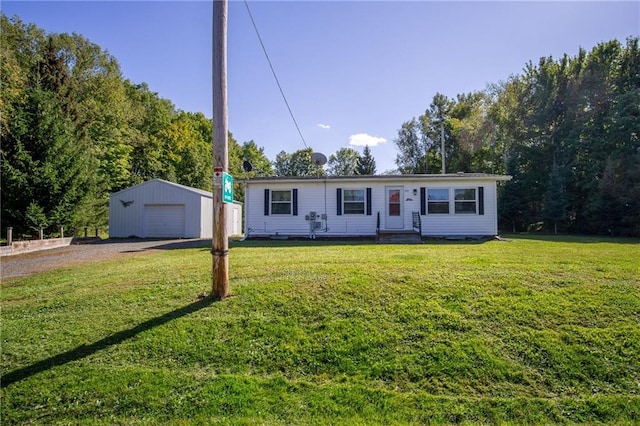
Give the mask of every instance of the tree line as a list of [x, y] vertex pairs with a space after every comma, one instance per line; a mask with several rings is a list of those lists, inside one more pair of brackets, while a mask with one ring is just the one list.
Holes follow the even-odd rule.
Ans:
[[[402, 124], [396, 139], [398, 173], [441, 173], [440, 139], [444, 135], [447, 172], [507, 173], [514, 177], [501, 188], [499, 204], [500, 225], [513, 231], [548, 230], [640, 236], [640, 57], [637, 38], [630, 38], [624, 45], [617, 41], [601, 43], [589, 52], [581, 49], [576, 57], [546, 58], [526, 65], [522, 74], [479, 91], [450, 98], [437, 93], [423, 114]], [[0, 102], [1, 210], [3, 227], [13, 226], [17, 235], [30, 233], [40, 227], [105, 227], [108, 221], [108, 194], [155, 177], [211, 191], [213, 122], [202, 114], [177, 110], [172, 102], [151, 91], [145, 83], [136, 84], [123, 77], [117, 59], [79, 34], [48, 34], [34, 25], [0, 14]], [[238, 179], [257, 176], [376, 175], [376, 163], [367, 146], [362, 153], [344, 147], [329, 156], [326, 167], [312, 163], [310, 147], [290, 153], [282, 151], [271, 162], [254, 140], [239, 144], [229, 133], [229, 172]], [[234, 188], [236, 199], [243, 201], [243, 185]], [[253, 164], [250, 172], [243, 167], [244, 160]]]
[[[49, 34], [35, 25], [0, 14], [0, 71], [2, 78], [0, 89], [1, 210], [3, 227], [12, 226], [17, 237], [32, 234], [42, 227], [53, 233], [60, 225], [67, 228], [104, 227], [108, 224], [108, 194], [154, 178], [159, 178], [201, 189], [212, 190], [212, 120], [201, 113], [178, 110], [172, 102], [151, 91], [146, 83], [136, 84], [123, 77], [117, 59], [79, 34]], [[330, 156], [327, 171], [311, 162], [312, 149], [303, 149], [290, 154], [282, 151], [272, 163], [254, 141], [239, 143], [229, 133], [229, 171], [237, 180], [257, 176], [278, 176], [375, 173], [375, 162], [367, 146], [362, 157], [354, 149], [344, 148]], [[238, 183], [234, 189], [235, 199], [244, 200], [243, 186]], [[252, 171], [247, 171], [243, 166], [245, 160], [252, 164]]]
[[273, 166], [273, 175], [278, 176], [339, 176], [362, 175], [376, 175], [376, 164], [369, 147], [365, 145], [362, 154], [352, 148], [341, 148], [329, 156], [326, 168], [319, 164], [315, 164], [312, 160], [313, 149], [309, 148], [301, 149], [291, 153], [283, 151], [277, 154]]
[[[108, 219], [108, 194], [153, 178], [159, 178], [206, 190], [212, 190], [212, 121], [202, 114], [178, 110], [171, 102], [158, 96], [145, 83], [136, 84], [124, 78], [116, 58], [78, 34], [47, 34], [33, 24], [26, 24], [16, 17], [10, 18], [0, 15], [0, 71], [2, 78], [0, 97], [1, 178], [2, 182], [1, 201], [3, 226], [13, 226], [16, 235], [30, 234], [41, 226], [53, 231], [60, 226], [73, 228], [106, 226]], [[272, 173], [271, 163], [264, 154], [264, 150], [251, 141], [240, 144], [229, 134], [229, 167], [232, 174], [241, 177]], [[259, 171], [245, 172], [242, 167], [243, 158], [250, 160]], [[240, 186], [235, 192], [243, 196]]]
[[576, 56], [565, 55], [559, 59], [548, 57], [527, 64], [522, 73], [481, 91], [449, 98], [437, 93], [423, 114], [403, 123], [394, 142], [398, 150], [396, 162], [400, 173], [441, 173], [441, 139], [444, 134], [446, 171], [509, 174], [514, 178], [501, 188], [499, 203], [499, 215], [501, 227], [510, 231], [535, 231], [539, 230], [635, 236], [640, 236], [640, 54], [637, 38], [629, 38], [624, 45], [616, 40], [599, 44], [590, 51], [580, 49]]

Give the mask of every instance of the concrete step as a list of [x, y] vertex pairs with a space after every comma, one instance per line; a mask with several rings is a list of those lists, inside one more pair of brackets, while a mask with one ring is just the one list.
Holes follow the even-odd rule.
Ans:
[[378, 235], [378, 243], [383, 244], [418, 244], [422, 243], [421, 237], [417, 232], [405, 231], [392, 232], [390, 231], [381, 231]]

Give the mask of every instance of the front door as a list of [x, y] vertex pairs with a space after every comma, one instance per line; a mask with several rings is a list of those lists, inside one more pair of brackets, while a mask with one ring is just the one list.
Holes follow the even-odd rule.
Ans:
[[385, 187], [386, 199], [386, 206], [385, 229], [404, 229], [403, 212], [403, 187], [399, 186], [394, 186], [392, 187]]

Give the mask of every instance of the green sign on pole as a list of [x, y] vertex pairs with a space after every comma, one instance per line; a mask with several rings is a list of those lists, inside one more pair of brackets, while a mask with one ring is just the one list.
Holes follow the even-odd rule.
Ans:
[[228, 203], [233, 203], [233, 177], [223, 171], [222, 176], [222, 198], [223, 202]]

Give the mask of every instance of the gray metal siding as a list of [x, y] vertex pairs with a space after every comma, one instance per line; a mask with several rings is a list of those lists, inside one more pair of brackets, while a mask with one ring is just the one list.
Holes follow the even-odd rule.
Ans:
[[[110, 195], [109, 218], [109, 233], [111, 238], [124, 238], [132, 236], [146, 237], [145, 221], [145, 205], [184, 205], [184, 238], [200, 238], [201, 221], [201, 206], [202, 200], [207, 198], [197, 193], [189, 191], [180, 186], [172, 185], [160, 180], [152, 180], [141, 184]], [[121, 201], [130, 202], [134, 202], [125, 208]]]
[[[158, 179], [154, 179], [110, 195], [109, 214], [109, 235], [113, 238], [126, 238], [131, 236], [142, 237], [150, 236], [145, 226], [145, 206], [167, 206], [184, 205], [184, 231], [181, 237], [188, 238], [212, 238], [212, 230], [213, 202], [211, 193]], [[242, 234], [242, 211], [243, 205], [239, 203], [227, 204], [227, 227], [229, 235]], [[133, 202], [125, 207], [122, 202]]]
[[185, 205], [171, 205], [164, 204], [160, 205], [145, 205], [143, 222], [144, 226], [143, 236], [156, 238], [160, 237], [173, 238], [181, 238], [185, 237]]

